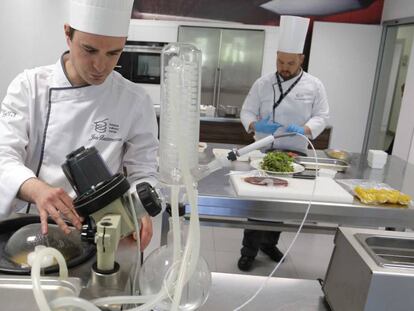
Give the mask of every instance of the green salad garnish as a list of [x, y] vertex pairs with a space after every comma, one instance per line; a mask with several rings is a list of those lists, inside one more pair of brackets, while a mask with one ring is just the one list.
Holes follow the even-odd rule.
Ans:
[[283, 152], [269, 152], [271, 153], [267, 153], [260, 164], [262, 169], [267, 171], [278, 172], [292, 172], [294, 171], [293, 164], [293, 158], [287, 154]]

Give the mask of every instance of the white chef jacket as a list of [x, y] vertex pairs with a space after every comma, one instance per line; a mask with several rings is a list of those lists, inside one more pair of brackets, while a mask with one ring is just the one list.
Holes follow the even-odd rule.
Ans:
[[62, 188], [74, 197], [74, 193], [61, 168], [68, 154], [82, 146], [88, 148], [94, 146], [101, 154], [108, 167], [113, 174], [126, 170], [129, 183], [144, 179], [152, 184], [156, 183], [157, 168], [156, 157], [158, 146], [157, 134], [158, 130], [155, 112], [150, 98], [141, 87], [125, 79], [117, 72], [113, 71], [101, 85], [93, 85], [73, 87], [64, 72], [63, 56], [56, 64], [24, 71], [13, 80], [1, 105], [0, 116], [0, 216], [7, 216], [13, 207], [20, 208], [27, 206], [26, 202], [15, 199], [19, 189], [23, 182], [35, 176], [53, 186]]
[[[316, 138], [324, 129], [329, 115], [329, 108], [326, 93], [323, 85], [319, 79], [303, 71], [303, 74], [300, 80], [281, 102], [274, 112], [274, 121], [284, 126], [284, 128], [279, 128], [276, 134], [285, 132], [287, 126], [291, 124], [295, 124], [302, 127], [306, 125], [310, 128], [312, 139]], [[244, 102], [240, 115], [242, 124], [248, 132], [249, 124], [263, 118], [270, 116], [270, 121], [273, 117], [273, 104], [279, 99], [280, 93], [275, 73], [271, 73], [256, 80], [249, 92]], [[274, 140], [273, 148], [299, 151], [306, 154], [307, 144], [303, 137], [297, 136]], [[300, 75], [286, 81], [280, 76], [284, 94]], [[269, 135], [270, 134], [256, 133], [254, 138], [259, 139]]]

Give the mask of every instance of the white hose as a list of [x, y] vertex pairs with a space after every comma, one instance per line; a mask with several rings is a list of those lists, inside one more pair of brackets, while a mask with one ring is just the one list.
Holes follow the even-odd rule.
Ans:
[[102, 305], [101, 299], [106, 299], [105, 304], [111, 305], [109, 304], [129, 303], [133, 303], [137, 301], [136, 303], [141, 303], [147, 300], [144, 304], [138, 307], [126, 310], [131, 311], [150, 311], [161, 301], [168, 297], [163, 287], [157, 295], [137, 296], [132, 296], [125, 300], [121, 300], [126, 296], [118, 296], [95, 299], [93, 302], [99, 305]]
[[181, 256], [181, 235], [179, 217], [179, 186], [177, 185], [172, 185], [171, 188], [171, 209], [173, 236], [173, 262], [175, 262], [179, 260]]
[[[258, 290], [255, 293], [255, 294], [242, 304], [234, 309], [233, 311], [237, 311], [242, 309], [256, 298], [266, 285], [267, 283], [273, 275], [275, 273], [290, 251], [303, 227], [306, 220], [311, 207], [315, 192], [317, 183], [317, 177], [315, 176], [315, 180], [313, 186], [311, 197], [309, 201], [307, 209], [305, 213], [302, 221], [293, 239], [285, 253], [281, 259], [277, 264], [273, 270], [269, 275], [262, 283]], [[297, 134], [305, 139], [309, 143], [312, 148], [314, 154], [315, 160], [315, 174], [317, 176], [318, 168], [318, 160], [315, 148], [309, 139], [304, 135], [297, 133]]]
[[57, 250], [53, 248], [47, 247], [37, 252], [31, 271], [31, 278], [33, 285], [33, 292], [35, 299], [40, 311], [49, 311], [51, 310], [49, 306], [44, 293], [41, 286], [40, 278], [41, 266], [44, 256], [53, 256], [57, 260], [59, 267], [59, 274], [61, 279], [66, 279], [68, 276], [68, 271], [65, 260], [62, 254]]
[[197, 192], [194, 187], [194, 181], [188, 166], [187, 155], [183, 147], [185, 142], [182, 141], [179, 146], [180, 166], [183, 176], [184, 181], [191, 210], [190, 215], [190, 222], [186, 245], [182, 259], [179, 273], [175, 288], [173, 304], [171, 310], [178, 310], [181, 299], [183, 289], [186, 283], [194, 272], [198, 262], [200, 246], [200, 228], [198, 215], [197, 198]]

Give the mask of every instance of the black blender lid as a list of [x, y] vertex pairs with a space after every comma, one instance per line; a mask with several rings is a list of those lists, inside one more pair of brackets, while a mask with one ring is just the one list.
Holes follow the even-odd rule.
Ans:
[[[6, 250], [8, 241], [16, 231], [28, 225], [41, 223], [39, 216], [32, 215], [22, 216], [5, 220], [0, 222], [0, 272], [9, 274], [30, 275], [30, 267], [25, 267], [13, 261], [10, 257], [10, 245], [9, 248], [9, 254]], [[96, 246], [90, 242], [82, 241], [81, 239], [77, 254], [68, 260], [67, 261], [67, 265], [69, 269], [83, 263], [95, 255], [96, 251]], [[57, 265], [56, 265], [43, 269], [46, 274], [59, 272], [59, 266]], [[52, 243], [55, 245], [50, 245], [63, 252], [65, 249], [59, 249], [60, 247], [59, 243]], [[55, 223], [51, 220], [49, 220], [50, 225]]]

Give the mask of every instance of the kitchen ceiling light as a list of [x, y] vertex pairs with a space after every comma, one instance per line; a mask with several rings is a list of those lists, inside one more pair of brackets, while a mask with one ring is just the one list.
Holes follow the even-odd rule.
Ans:
[[305, 0], [307, 1], [299, 0], [273, 0], [268, 2], [261, 5], [260, 6], [265, 9], [276, 13], [282, 15], [299, 15], [306, 16], [311, 15], [318, 16], [329, 15], [361, 8], [366, 7], [371, 4], [375, 0]]

